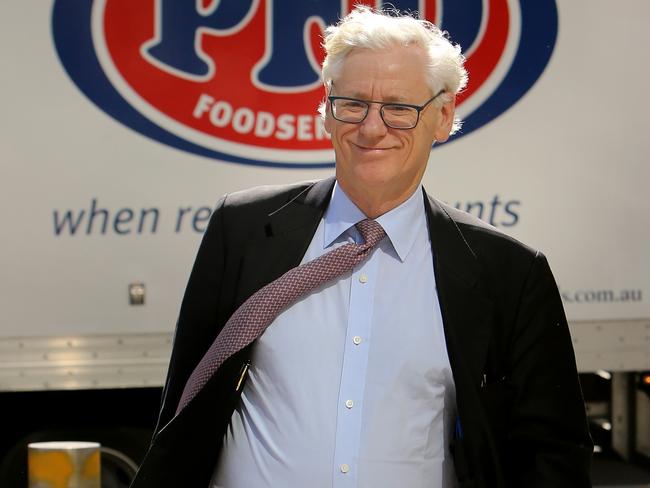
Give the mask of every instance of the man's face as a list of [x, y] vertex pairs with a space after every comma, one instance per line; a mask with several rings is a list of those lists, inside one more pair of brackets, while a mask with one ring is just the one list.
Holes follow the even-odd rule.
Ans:
[[[419, 122], [415, 128], [407, 130], [394, 129], [386, 126], [381, 118], [378, 104], [371, 104], [367, 117], [359, 124], [344, 123], [333, 119], [329, 103], [324, 127], [330, 133], [336, 156], [336, 174], [340, 185], [354, 200], [354, 194], [369, 195], [379, 195], [390, 201], [404, 200], [417, 188], [425, 170], [431, 147], [434, 141], [446, 141], [453, 123], [454, 105], [453, 101], [439, 109], [433, 101], [420, 114]], [[426, 56], [419, 46], [410, 46], [378, 51], [359, 49], [351, 51], [345, 59], [339, 76], [334, 80], [331, 95], [376, 101], [404, 103], [422, 105], [434, 95], [428, 87], [425, 74]]]

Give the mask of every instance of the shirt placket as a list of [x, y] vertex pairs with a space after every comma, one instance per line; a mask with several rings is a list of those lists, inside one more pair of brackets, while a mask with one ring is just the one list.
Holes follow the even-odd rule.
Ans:
[[378, 269], [378, 260], [373, 253], [369, 260], [354, 269], [351, 278], [349, 309], [341, 378], [338, 400], [333, 473], [333, 488], [351, 488], [357, 486], [359, 467], [358, 461], [362, 426], [363, 398], [365, 389], [371, 334], [374, 294]]

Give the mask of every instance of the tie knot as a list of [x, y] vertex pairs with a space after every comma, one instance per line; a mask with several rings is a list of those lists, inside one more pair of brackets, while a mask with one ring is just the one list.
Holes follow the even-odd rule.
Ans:
[[364, 238], [365, 243], [371, 247], [375, 246], [384, 238], [386, 234], [384, 230], [379, 223], [373, 220], [367, 219], [361, 221], [356, 224], [356, 227]]

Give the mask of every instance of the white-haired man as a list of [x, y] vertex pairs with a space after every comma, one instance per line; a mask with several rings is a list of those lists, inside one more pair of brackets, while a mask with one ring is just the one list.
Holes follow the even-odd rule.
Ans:
[[455, 95], [467, 82], [461, 53], [433, 25], [407, 16], [390, 15], [360, 7], [326, 31], [323, 73], [327, 100], [321, 108], [336, 154], [336, 178], [307, 184], [260, 188], [227, 196], [221, 202], [204, 237], [182, 305], [159, 422], [149, 451], [133, 487], [320, 488], [367, 487], [449, 488], [454, 487], [588, 487], [591, 447], [568, 329], [555, 283], [544, 257], [490, 227], [429, 197], [420, 186], [432, 144], [445, 141], [458, 126], [454, 113]]

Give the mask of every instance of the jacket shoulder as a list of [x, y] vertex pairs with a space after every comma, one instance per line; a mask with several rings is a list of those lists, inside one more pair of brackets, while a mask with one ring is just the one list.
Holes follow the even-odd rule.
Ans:
[[227, 194], [223, 197], [224, 201], [224, 208], [235, 211], [245, 211], [267, 213], [272, 212], [294, 199], [302, 193], [312, 187], [317, 182], [315, 181], [305, 181], [289, 184], [259, 186]]
[[[213, 220], [221, 222], [220, 227], [226, 241], [237, 245], [252, 239], [268, 236], [270, 231], [268, 226], [275, 214], [295, 202], [302, 202], [304, 198], [319, 181], [304, 181], [290, 184], [260, 186], [227, 194], [221, 199], [213, 216]], [[279, 221], [290, 223], [292, 218], [290, 213]]]
[[503, 264], [503, 260], [519, 262], [526, 262], [531, 263], [535, 257], [541, 255], [541, 252], [535, 249], [491, 225], [468, 213], [453, 207], [445, 203], [432, 198], [431, 200], [454, 224], [468, 247], [479, 261], [491, 261], [496, 260]]

